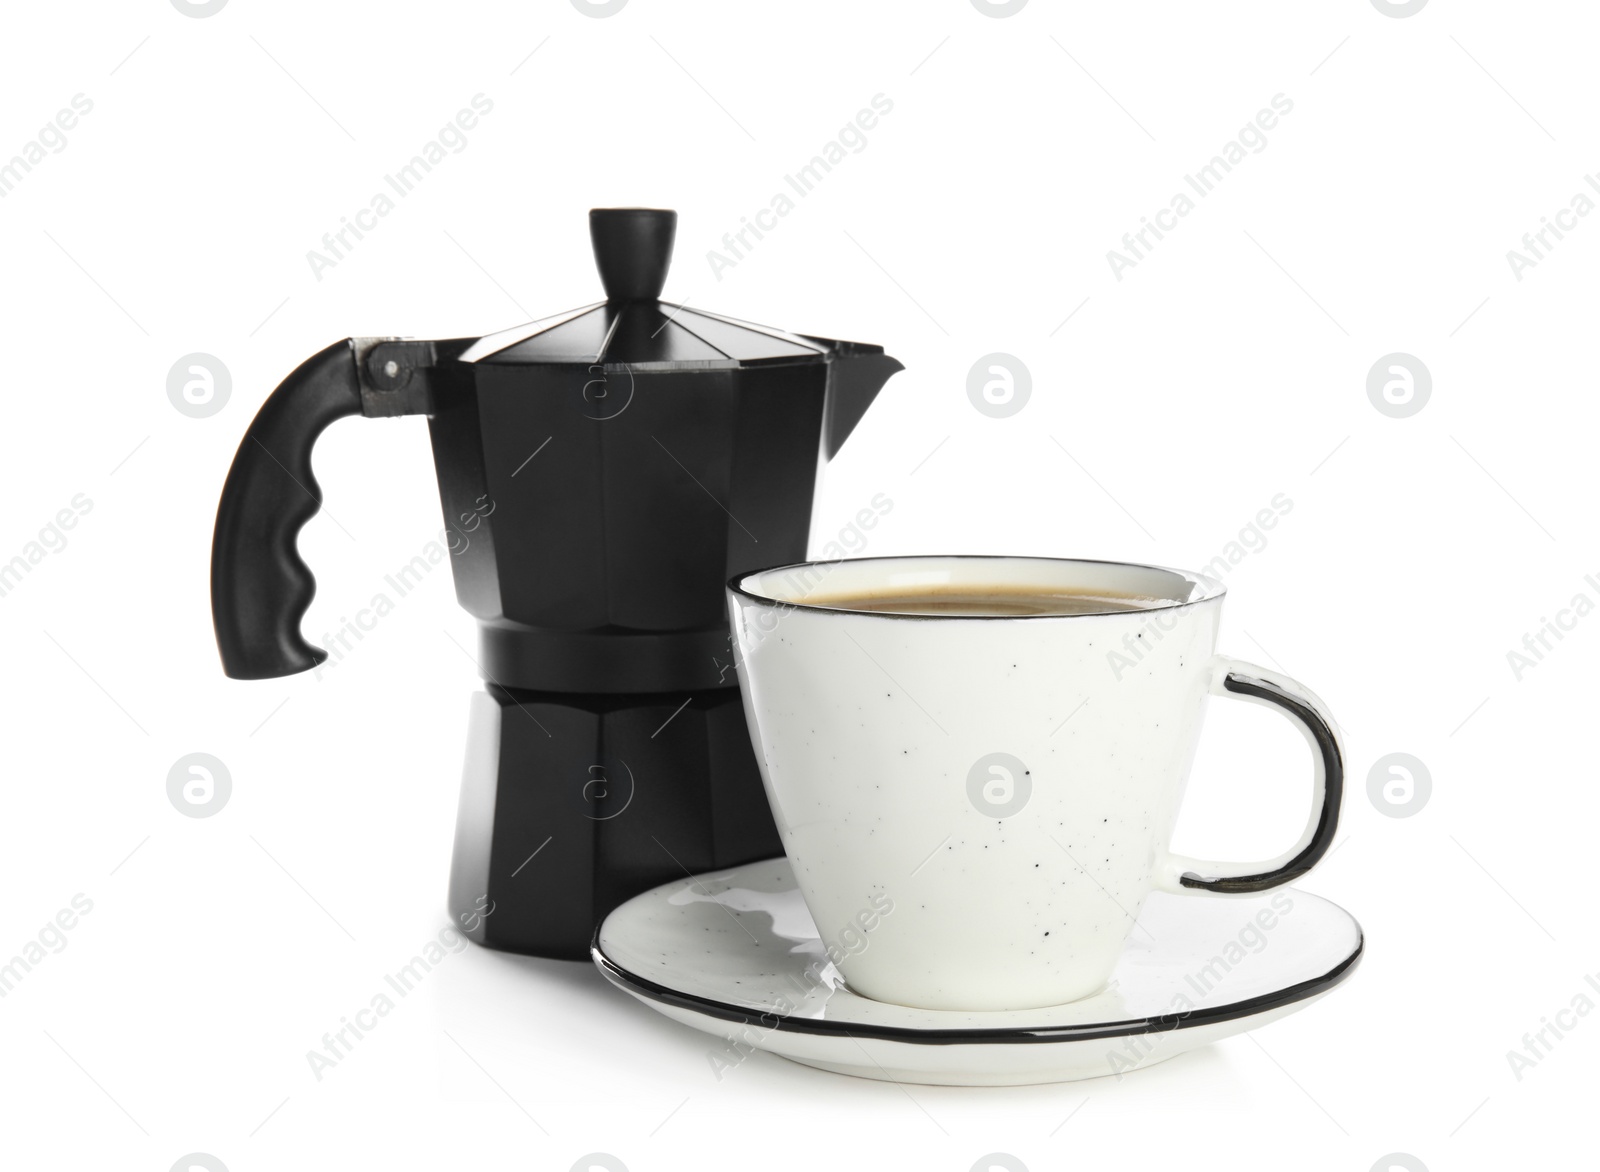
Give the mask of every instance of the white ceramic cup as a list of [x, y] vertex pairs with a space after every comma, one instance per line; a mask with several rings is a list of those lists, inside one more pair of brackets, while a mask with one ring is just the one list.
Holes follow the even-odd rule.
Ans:
[[[1283, 884], [1309, 871], [1334, 840], [1342, 791], [1342, 755], [1333, 720], [1315, 695], [1285, 676], [1214, 654], [1224, 587], [1198, 574], [1141, 565], [1037, 558], [924, 556], [809, 563], [743, 574], [730, 581], [728, 595], [747, 719], [784, 848], [828, 952], [853, 990], [877, 1000], [926, 1008], [976, 1011], [1046, 1006], [1074, 1000], [1102, 989], [1149, 892], [1244, 894]], [[1275, 859], [1245, 865], [1176, 856], [1168, 850], [1208, 695], [1230, 696], [1276, 707], [1306, 735], [1314, 761], [1312, 814], [1299, 842]], [[912, 615], [807, 604], [833, 595], [892, 594], [949, 586], [1046, 588], [1143, 599], [1138, 610], [1078, 615]]]

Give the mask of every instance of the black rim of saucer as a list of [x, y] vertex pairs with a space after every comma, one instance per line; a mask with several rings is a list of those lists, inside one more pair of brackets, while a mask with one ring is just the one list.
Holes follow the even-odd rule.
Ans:
[[1356, 922], [1357, 938], [1353, 951], [1326, 973], [1256, 997], [1224, 1005], [1122, 1021], [1057, 1027], [958, 1028], [917, 1028], [803, 1018], [753, 1011], [710, 998], [669, 988], [624, 968], [603, 953], [598, 926], [591, 948], [592, 961], [614, 985], [649, 1000], [726, 1021], [764, 1029], [825, 1036], [861, 1038], [926, 1045], [1059, 1043], [1111, 1038], [1200, 1027], [1248, 1017], [1316, 997], [1345, 981], [1356, 970], [1364, 951], [1364, 932]]

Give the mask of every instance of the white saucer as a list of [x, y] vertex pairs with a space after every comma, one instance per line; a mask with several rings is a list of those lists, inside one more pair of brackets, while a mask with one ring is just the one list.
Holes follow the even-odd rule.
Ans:
[[757, 1048], [821, 1069], [882, 1080], [953, 1085], [1012, 1085], [1088, 1079], [1146, 1066], [1286, 1016], [1321, 997], [1352, 974], [1362, 953], [1362, 931], [1353, 917], [1332, 902], [1290, 887], [1252, 897], [1150, 895], [1105, 991], [1069, 1004], [1041, 1009], [971, 1012], [922, 1010], [874, 1001], [851, 992], [826, 954], [785, 859], [779, 858], [664, 884], [621, 905], [600, 924], [591, 952], [596, 964], [611, 983], [675, 1020], [726, 1040], [715, 1061], [732, 1067]]

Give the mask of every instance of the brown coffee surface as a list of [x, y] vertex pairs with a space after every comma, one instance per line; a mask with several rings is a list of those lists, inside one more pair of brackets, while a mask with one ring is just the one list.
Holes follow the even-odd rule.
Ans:
[[1135, 596], [1016, 585], [953, 584], [867, 592], [821, 592], [804, 597], [803, 604], [845, 610], [922, 615], [982, 616], [988, 617], [1120, 613], [1166, 605], [1166, 601]]

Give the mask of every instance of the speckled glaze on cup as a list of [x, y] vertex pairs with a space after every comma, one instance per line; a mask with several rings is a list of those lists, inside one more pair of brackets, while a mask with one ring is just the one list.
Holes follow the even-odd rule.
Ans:
[[[1031, 558], [937, 556], [810, 563], [742, 574], [729, 583], [730, 611], [746, 712], [769, 800], [806, 904], [850, 988], [876, 1000], [930, 1009], [995, 1010], [1060, 1005], [1101, 989], [1149, 892], [1244, 894], [1278, 886], [1308, 871], [1333, 842], [1342, 791], [1342, 758], [1333, 722], [1315, 695], [1281, 675], [1215, 655], [1224, 587], [1198, 574], [1130, 564]], [[1175, 856], [1168, 848], [1209, 694], [1274, 705], [1299, 727], [1313, 747], [1315, 796], [1308, 825], [1294, 848], [1262, 864], [1229, 864]], [[911, 615], [810, 605], [807, 599], [951, 586], [1045, 588], [1142, 599], [1140, 610], [1071, 615]]]

